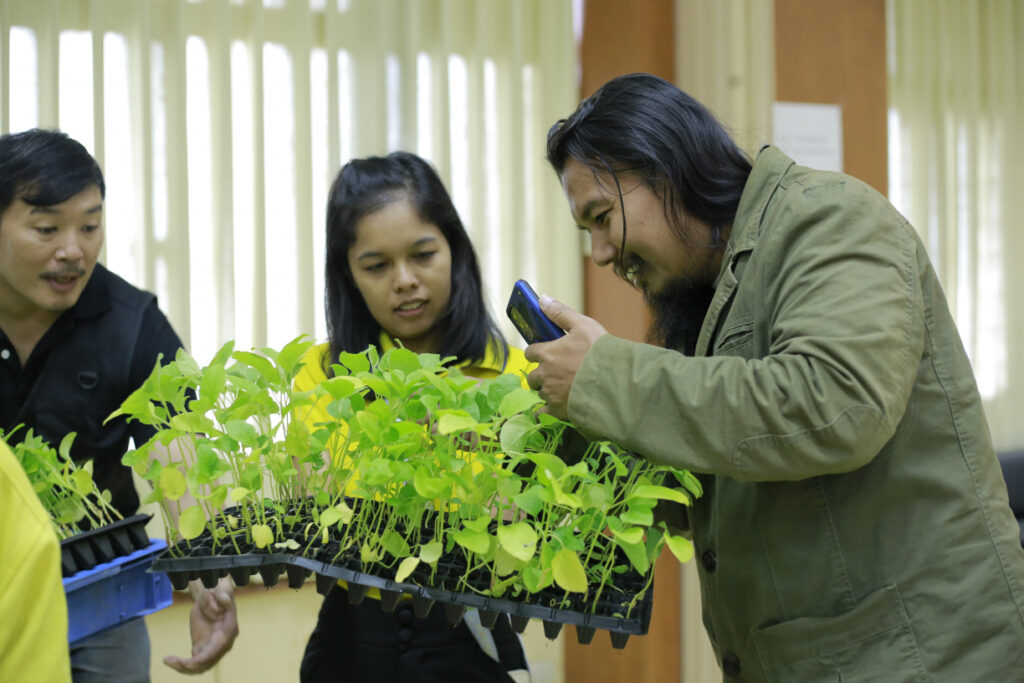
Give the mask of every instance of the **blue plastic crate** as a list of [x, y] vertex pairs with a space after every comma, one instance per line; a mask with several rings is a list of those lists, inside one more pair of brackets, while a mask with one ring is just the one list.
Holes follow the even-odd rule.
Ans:
[[155, 556], [166, 548], [165, 540], [152, 539], [149, 546], [63, 579], [67, 601], [69, 626], [68, 637], [70, 645], [88, 636], [132, 618], [149, 614], [169, 606], [172, 602], [172, 588], [166, 573], [153, 573], [149, 571]]

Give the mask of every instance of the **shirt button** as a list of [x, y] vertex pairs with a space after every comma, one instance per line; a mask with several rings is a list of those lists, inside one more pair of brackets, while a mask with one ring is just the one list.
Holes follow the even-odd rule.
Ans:
[[704, 569], [708, 572], [714, 572], [717, 566], [717, 558], [715, 554], [712, 550], [705, 550], [701, 556], [701, 562]]
[[11, 357], [11, 352], [9, 349], [3, 348], [5, 349], [0, 350], [0, 359], [7, 360]]
[[400, 625], [404, 626], [408, 626], [412, 624], [414, 619], [414, 616], [412, 612], [408, 610], [398, 610], [398, 620]]
[[739, 658], [734, 653], [726, 653], [723, 658], [722, 663], [723, 672], [726, 677], [733, 678], [738, 677], [741, 671], [741, 666]]

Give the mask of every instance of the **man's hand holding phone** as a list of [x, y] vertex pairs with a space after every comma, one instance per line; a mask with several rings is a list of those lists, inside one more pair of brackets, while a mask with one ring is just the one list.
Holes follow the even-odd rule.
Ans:
[[[547, 403], [546, 411], [562, 419], [567, 419], [568, 398], [573, 382], [586, 354], [597, 339], [607, 333], [606, 329], [595, 320], [576, 312], [567, 306], [549, 297], [534, 295], [538, 310], [546, 321], [562, 333], [547, 343], [531, 342], [525, 352], [527, 360], [537, 363], [538, 367], [528, 375], [528, 383]], [[512, 317], [512, 301], [510, 300], [508, 315]]]

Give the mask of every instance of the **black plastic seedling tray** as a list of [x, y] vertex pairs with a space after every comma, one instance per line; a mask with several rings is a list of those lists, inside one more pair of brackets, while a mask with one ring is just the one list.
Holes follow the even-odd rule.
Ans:
[[[491, 628], [501, 614], [507, 614], [515, 631], [522, 633], [531, 618], [542, 621], [547, 638], [555, 639], [564, 624], [575, 625], [579, 643], [590, 643], [597, 628], [609, 631], [614, 648], [623, 648], [630, 635], [645, 635], [649, 626], [653, 599], [653, 582], [633, 571], [612, 575], [595, 605], [594, 598], [567, 593], [553, 586], [534, 594], [523, 594], [514, 598], [485, 596], [491, 580], [491, 574], [477, 570], [467, 577], [459, 557], [442, 556], [435, 570], [421, 564], [405, 582], [400, 583], [379, 574], [395, 570], [376, 565], [364, 567], [354, 549], [339, 554], [335, 541], [310, 551], [312, 557], [287, 552], [235, 551], [233, 543], [220, 541], [216, 555], [211, 549], [208, 531], [187, 545], [181, 542], [154, 560], [152, 571], [166, 572], [174, 588], [183, 591], [191, 580], [200, 579], [206, 587], [213, 587], [221, 577], [230, 575], [236, 586], [247, 585], [252, 575], [259, 574], [266, 586], [275, 586], [284, 574], [290, 587], [299, 588], [314, 574], [318, 592], [326, 595], [339, 579], [347, 582], [349, 602], [359, 603], [371, 587], [381, 590], [381, 609], [392, 612], [403, 593], [412, 597], [415, 615], [426, 617], [436, 603], [443, 603], [449, 622], [457, 624], [467, 608], [478, 608], [483, 625]], [[300, 547], [305, 540], [296, 534]]]
[[144, 528], [153, 515], [138, 514], [95, 529], [88, 530], [61, 541], [61, 568], [63, 577], [70, 577], [82, 571], [88, 570], [100, 564], [112, 562], [119, 557], [129, 555], [135, 551], [149, 547], [150, 541]]

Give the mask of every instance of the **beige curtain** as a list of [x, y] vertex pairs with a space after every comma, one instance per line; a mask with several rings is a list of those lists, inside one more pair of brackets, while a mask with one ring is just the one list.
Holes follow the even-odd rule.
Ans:
[[1024, 4], [1018, 0], [889, 0], [886, 7], [889, 39], [890, 166], [890, 198], [911, 221], [924, 239], [945, 291], [978, 380], [997, 449], [1024, 447], [1024, 422], [1018, 413], [1024, 400], [1024, 359], [1016, 351], [1024, 330], [1024, 305], [1020, 300], [1024, 277], [1020, 263], [1024, 253], [1024, 167], [1021, 163], [1024, 131]]
[[323, 216], [329, 184], [341, 164], [352, 157], [406, 149], [431, 159], [450, 189], [477, 248], [492, 311], [513, 343], [521, 343], [503, 314], [512, 282], [520, 276], [579, 309], [583, 301], [578, 236], [565, 228], [565, 202], [556, 178], [542, 159], [547, 126], [574, 109], [576, 59], [571, 0], [0, 0], [0, 133], [37, 126], [60, 127], [87, 145], [103, 166], [108, 181], [106, 264], [127, 279], [154, 292], [187, 346], [203, 362], [228, 338], [241, 347], [282, 344], [302, 332], [323, 339]]

